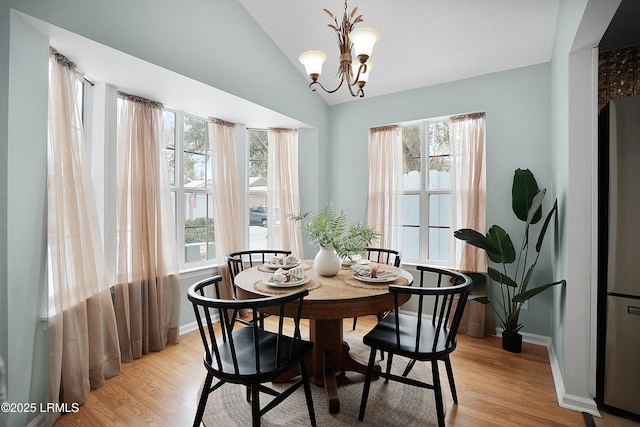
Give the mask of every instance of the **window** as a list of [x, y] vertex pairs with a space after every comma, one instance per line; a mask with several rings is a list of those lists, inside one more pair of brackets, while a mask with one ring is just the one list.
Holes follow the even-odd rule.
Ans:
[[403, 179], [403, 258], [408, 261], [426, 260], [436, 262], [446, 262], [448, 255], [449, 237], [451, 230], [450, 214], [451, 210], [451, 164], [448, 119], [434, 119], [402, 126], [403, 154], [404, 154]]
[[165, 143], [174, 211], [176, 222], [178, 248], [181, 248], [180, 265], [210, 262], [216, 259], [212, 181], [212, 167], [207, 138], [207, 121], [201, 118], [173, 111], [164, 110], [164, 125]]
[[268, 154], [268, 139], [267, 130], [249, 129], [248, 134], [249, 143], [248, 192], [249, 220], [249, 249], [267, 249], [267, 243], [267, 176]]

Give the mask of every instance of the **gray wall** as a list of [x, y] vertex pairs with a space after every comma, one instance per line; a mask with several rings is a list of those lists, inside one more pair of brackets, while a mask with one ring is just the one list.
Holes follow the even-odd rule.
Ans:
[[[569, 152], [568, 147], [568, 78], [569, 74], [568, 59], [569, 52], [579, 24], [586, 1], [562, 2], [559, 12], [558, 23], [554, 47], [551, 72], [552, 78], [552, 118], [551, 127], [553, 144], [552, 145], [551, 159], [553, 167], [553, 175], [559, 200], [559, 236], [556, 242], [555, 251], [556, 261], [554, 265], [556, 277], [567, 277], [567, 205]], [[557, 357], [563, 372], [566, 365], [566, 352], [565, 309], [564, 298], [567, 290], [558, 288], [552, 290], [554, 297], [552, 328], [550, 335], [553, 341]]]
[[[487, 225], [498, 224], [509, 232], [516, 246], [520, 243], [523, 229], [511, 210], [511, 187], [514, 169], [529, 168], [535, 175], [540, 187], [548, 189], [545, 210], [552, 206], [554, 194], [551, 178], [550, 145], [550, 64], [546, 63], [454, 82], [332, 106], [331, 111], [332, 136], [329, 148], [332, 160], [330, 177], [331, 199], [337, 208], [345, 210], [352, 220], [365, 220], [368, 175], [367, 170], [367, 156], [368, 134], [370, 127], [406, 121], [472, 112], [486, 112], [487, 200]], [[523, 311], [521, 318], [525, 331], [545, 335], [550, 335], [550, 295], [543, 294], [530, 301], [528, 310]], [[537, 268], [537, 283], [546, 283], [551, 274], [550, 251], [545, 250]]]
[[[0, 62], [0, 326], [0, 352], [0, 357], [5, 365], [8, 358], [8, 328], [4, 325], [8, 324], [7, 284], [8, 276], [7, 272], [8, 266], [8, 242], [7, 238], [8, 228], [8, 211], [7, 207], [8, 197], [8, 100], [9, 74], [9, 61], [4, 60]], [[0, 58], [9, 58], [9, 47], [10, 15], [3, 12], [0, 16]], [[6, 390], [6, 372], [0, 374], [0, 389]], [[0, 426], [4, 425], [5, 414], [0, 414]]]
[[595, 330], [596, 310], [597, 262], [596, 229], [597, 173], [595, 166], [597, 155], [597, 52], [592, 49], [598, 45], [619, 4], [620, 0], [562, 0], [560, 6], [552, 62], [552, 147], [553, 177], [560, 200], [559, 234], [554, 247], [554, 278], [567, 278], [566, 289], [554, 289], [554, 301], [551, 336], [564, 380], [560, 398], [562, 406], [597, 412], [597, 408], [592, 398], [595, 394], [595, 354], [596, 334]]
[[[6, 297], [8, 302], [6, 323], [2, 322], [7, 334], [7, 354], [6, 358], [8, 402], [41, 402], [45, 396], [46, 350], [42, 317], [46, 315], [46, 229], [47, 114], [48, 62], [48, 40], [33, 29], [20, 17], [12, 12], [10, 19], [11, 32], [9, 82], [9, 100], [7, 158], [11, 159], [7, 165], [7, 256]], [[36, 414], [23, 413], [9, 413], [7, 425], [22, 425]]]

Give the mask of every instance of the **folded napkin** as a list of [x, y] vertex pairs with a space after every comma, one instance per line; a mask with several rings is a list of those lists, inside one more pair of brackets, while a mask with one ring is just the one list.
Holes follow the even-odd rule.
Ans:
[[302, 266], [298, 266], [287, 270], [280, 268], [274, 272], [274, 274], [270, 277], [269, 281], [273, 283], [283, 283], [300, 280], [304, 278], [305, 274], [305, 270]]
[[367, 265], [355, 264], [350, 267], [355, 272], [356, 276], [368, 278], [387, 279], [391, 279], [395, 277], [394, 273], [390, 271], [381, 269]]
[[286, 266], [293, 265], [297, 265], [301, 264], [301, 260], [296, 256], [291, 254], [286, 256], [282, 259], [282, 264]]
[[287, 255], [284, 257], [273, 257], [268, 260], [268, 263], [274, 265], [281, 265], [286, 266], [297, 265], [301, 264], [301, 261], [297, 256], [293, 255]]

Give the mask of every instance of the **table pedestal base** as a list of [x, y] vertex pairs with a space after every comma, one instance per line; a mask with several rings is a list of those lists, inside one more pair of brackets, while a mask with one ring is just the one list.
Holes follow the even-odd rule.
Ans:
[[[345, 371], [352, 371], [366, 374], [367, 366], [353, 359], [349, 353], [350, 348], [343, 340], [343, 319], [329, 319], [327, 320], [310, 320], [310, 338], [315, 344], [309, 368], [310, 381], [325, 388], [329, 413], [338, 413], [340, 409], [337, 387], [346, 379]], [[375, 365], [375, 372], [380, 372], [380, 365]]]

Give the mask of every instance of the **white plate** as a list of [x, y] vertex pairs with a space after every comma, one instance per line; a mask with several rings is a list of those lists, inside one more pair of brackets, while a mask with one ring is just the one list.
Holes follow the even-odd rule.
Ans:
[[395, 280], [399, 277], [399, 275], [394, 273], [383, 278], [378, 278], [366, 277], [360, 276], [356, 274], [355, 273], [353, 277], [358, 280], [365, 282], [374, 283], [382, 283], [391, 282]]
[[279, 283], [272, 282], [268, 280], [263, 280], [263, 283], [269, 286], [276, 287], [292, 287], [304, 285], [310, 281], [310, 277], [306, 275], [305, 274], [304, 278], [294, 281], [285, 282]]
[[274, 264], [267, 261], [263, 264], [269, 268], [277, 270], [279, 268], [286, 270], [302, 265], [302, 263], [301, 262], [293, 265], [290, 265]]
[[366, 259], [361, 259], [355, 262], [343, 261], [342, 264], [343, 266], [347, 266], [358, 265], [365, 265], [370, 263], [370, 260]]

